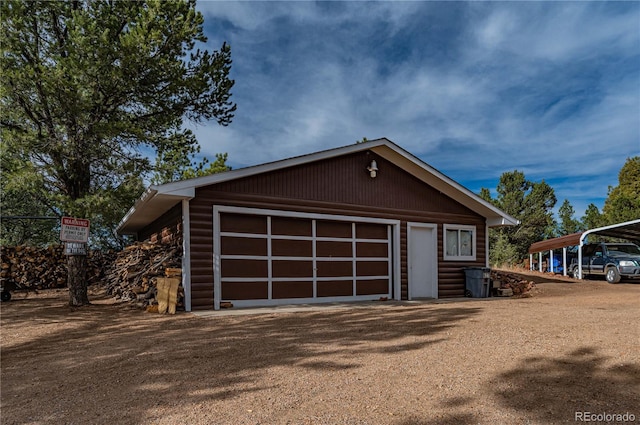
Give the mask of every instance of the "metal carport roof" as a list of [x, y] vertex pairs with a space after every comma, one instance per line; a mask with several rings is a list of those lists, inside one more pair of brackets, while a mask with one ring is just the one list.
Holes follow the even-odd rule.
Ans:
[[563, 274], [567, 276], [567, 252], [566, 247], [573, 246], [579, 246], [577, 264], [577, 276], [583, 277], [582, 266], [582, 247], [585, 243], [585, 239], [591, 234], [595, 234], [603, 236], [625, 239], [640, 245], [640, 219], [630, 221], [616, 224], [593, 229], [535, 243], [530, 246], [529, 251], [531, 265], [533, 262], [533, 254], [538, 253], [540, 257], [539, 263], [540, 271], [542, 271], [542, 251], [550, 251], [550, 264], [553, 264], [553, 250], [558, 249], [563, 249], [562, 262]]
[[530, 254], [572, 246], [583, 245], [586, 237], [591, 234], [598, 234], [596, 235], [625, 239], [640, 245], [640, 219], [630, 221], [616, 224], [588, 230], [584, 232], [580, 232], [560, 237], [537, 242], [531, 245], [529, 249]]

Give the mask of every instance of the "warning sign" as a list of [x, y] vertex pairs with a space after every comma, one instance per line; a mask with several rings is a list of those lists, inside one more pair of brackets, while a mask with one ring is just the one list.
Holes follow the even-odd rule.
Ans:
[[69, 242], [65, 242], [65, 255], [71, 256], [72, 255], [87, 255], [87, 244], [85, 243]]
[[85, 243], [88, 241], [90, 220], [67, 217], [62, 217], [60, 239], [64, 242], [78, 242]]

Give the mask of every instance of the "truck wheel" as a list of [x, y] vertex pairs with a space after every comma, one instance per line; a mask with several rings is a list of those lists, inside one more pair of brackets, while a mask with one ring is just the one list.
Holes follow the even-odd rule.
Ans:
[[616, 267], [609, 267], [606, 271], [606, 278], [607, 282], [613, 284], [618, 283], [621, 279], [621, 277]]
[[10, 300], [11, 298], [11, 293], [8, 291], [2, 291], [0, 295], [0, 298], [2, 302], [5, 302]]
[[572, 277], [575, 279], [581, 279], [581, 277], [579, 271], [579, 267], [575, 266], [571, 272]]

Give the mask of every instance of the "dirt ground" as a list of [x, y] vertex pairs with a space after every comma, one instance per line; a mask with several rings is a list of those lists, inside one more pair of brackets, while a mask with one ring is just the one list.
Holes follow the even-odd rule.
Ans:
[[94, 294], [92, 306], [72, 311], [67, 305], [67, 292], [60, 290], [15, 295], [12, 301], [1, 305], [1, 424], [246, 424], [539, 424], [576, 423], [576, 418], [590, 418], [592, 423], [640, 423], [640, 283], [609, 284], [603, 281], [578, 282], [536, 274], [537, 287], [532, 298], [463, 299], [453, 302], [379, 302], [353, 305], [349, 308], [322, 307], [293, 312], [261, 310], [261, 314], [198, 316], [183, 312], [171, 317], [143, 312]]

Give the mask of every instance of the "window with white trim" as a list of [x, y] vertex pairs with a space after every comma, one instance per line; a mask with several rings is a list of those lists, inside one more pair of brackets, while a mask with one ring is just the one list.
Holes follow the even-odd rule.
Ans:
[[471, 225], [460, 225], [444, 224], [444, 260], [460, 261], [475, 260], [476, 256], [475, 248], [476, 244], [476, 227]]

